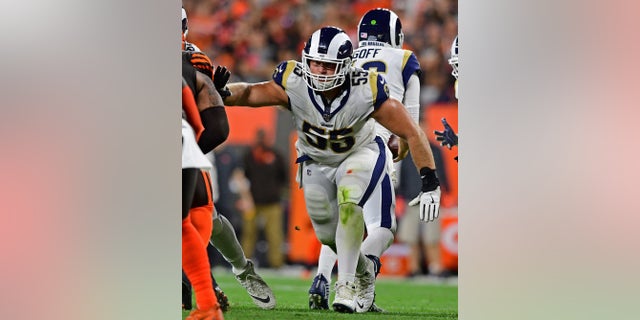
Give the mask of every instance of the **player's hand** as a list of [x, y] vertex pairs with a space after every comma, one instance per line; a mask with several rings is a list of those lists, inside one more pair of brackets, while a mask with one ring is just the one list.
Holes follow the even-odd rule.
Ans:
[[436, 136], [436, 140], [440, 142], [441, 146], [445, 146], [449, 149], [458, 144], [458, 137], [446, 120], [447, 119], [443, 117], [441, 120], [444, 126], [444, 131], [433, 131]]
[[194, 51], [191, 54], [190, 62], [194, 68], [211, 78], [213, 74], [213, 66], [211, 61], [207, 55], [201, 52]]
[[227, 68], [223, 66], [217, 66], [213, 75], [213, 81], [216, 89], [223, 99], [231, 95], [230, 90], [226, 86], [231, 74]]
[[439, 214], [440, 200], [441, 193], [439, 185], [435, 190], [427, 192], [422, 192], [415, 198], [409, 202], [408, 206], [414, 206], [418, 204], [420, 205], [420, 220], [424, 222], [431, 222], [438, 218]]

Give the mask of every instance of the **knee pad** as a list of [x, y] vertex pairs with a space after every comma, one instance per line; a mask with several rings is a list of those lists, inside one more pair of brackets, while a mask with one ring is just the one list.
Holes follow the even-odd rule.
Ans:
[[362, 225], [363, 221], [363, 212], [361, 207], [354, 203], [344, 203], [339, 205], [339, 219], [340, 223], [344, 225], [357, 224]]
[[324, 189], [314, 185], [306, 185], [304, 192], [307, 209], [309, 215], [312, 221], [316, 223], [323, 223], [327, 222], [331, 220], [333, 216], [332, 207], [327, 194]]
[[338, 205], [342, 205], [347, 203], [358, 204], [361, 200], [363, 196], [365, 191], [365, 187], [362, 182], [358, 178], [350, 176], [345, 176], [340, 182], [338, 186], [338, 196], [337, 194]]

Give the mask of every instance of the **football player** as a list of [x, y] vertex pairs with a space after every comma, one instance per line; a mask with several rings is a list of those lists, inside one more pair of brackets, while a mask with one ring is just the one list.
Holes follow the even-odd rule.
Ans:
[[[365, 13], [360, 20], [358, 27], [359, 48], [354, 52], [354, 66], [367, 70], [376, 71], [385, 77], [390, 90], [390, 96], [402, 102], [414, 122], [418, 125], [420, 105], [420, 87], [419, 76], [421, 71], [419, 63], [414, 53], [408, 50], [402, 50], [404, 36], [400, 19], [393, 11], [381, 8], [376, 8]], [[365, 204], [363, 208], [364, 219], [367, 230], [367, 237], [362, 244], [361, 252], [374, 262], [376, 276], [380, 269], [380, 256], [393, 242], [396, 228], [395, 209], [395, 197], [393, 186], [388, 183], [384, 183], [376, 188], [382, 188], [381, 192], [375, 194]], [[329, 294], [328, 290], [331, 280], [331, 273], [337, 258], [336, 254], [327, 246], [323, 246], [320, 254], [318, 271], [309, 290], [309, 305], [311, 309], [327, 309]], [[383, 141], [389, 141], [392, 135], [390, 131], [376, 122], [376, 134], [381, 137]], [[408, 149], [405, 140], [400, 139], [397, 154], [394, 161], [399, 161], [407, 155]], [[369, 310], [356, 307], [356, 312], [377, 311], [384, 311], [374, 304]], [[391, 177], [395, 177], [395, 168], [390, 164]], [[365, 297], [357, 297], [362, 301]], [[386, 202], [382, 199], [392, 199]]]
[[[247, 259], [237, 238], [234, 228], [227, 218], [217, 212], [213, 203], [212, 190], [213, 183], [209, 171], [203, 170], [198, 178], [191, 214], [195, 219], [197, 227], [206, 243], [211, 239], [211, 243], [232, 266], [232, 271], [236, 278], [245, 289], [257, 306], [264, 309], [274, 309], [276, 302], [275, 297], [271, 289], [255, 271], [253, 262]], [[183, 7], [182, 13], [183, 47], [188, 50], [183, 51], [183, 75], [193, 89], [207, 99], [202, 103], [198, 103], [205, 130], [198, 142], [203, 152], [207, 153], [226, 140], [229, 130], [226, 114], [221, 99], [230, 93], [224, 88], [230, 76], [227, 68], [219, 66], [213, 72], [213, 66], [209, 58], [194, 45], [185, 41], [188, 30], [186, 13]], [[223, 311], [227, 310], [229, 306], [228, 299], [224, 293], [217, 284], [212, 276], [217, 296]], [[183, 304], [187, 310], [190, 303], [190, 287], [188, 282], [183, 282]]]
[[[298, 135], [296, 146], [298, 154], [298, 181], [303, 190], [308, 213], [318, 239], [338, 253], [338, 279], [335, 285], [336, 294], [332, 306], [335, 311], [353, 313], [358, 308], [367, 310], [372, 306], [375, 287], [375, 273], [373, 263], [360, 252], [364, 231], [363, 207], [371, 199], [379, 199], [386, 207], [392, 202], [391, 193], [385, 194], [379, 185], [390, 185], [390, 158], [384, 140], [376, 135], [374, 119], [395, 134], [406, 140], [422, 178], [422, 192], [420, 196], [421, 213], [425, 221], [436, 219], [439, 211], [440, 189], [432, 153], [424, 133], [411, 117], [400, 101], [390, 97], [386, 80], [376, 72], [352, 67], [353, 44], [345, 32], [335, 27], [324, 27], [312, 33], [302, 52], [302, 62], [290, 60], [280, 63], [272, 76], [272, 80], [258, 83], [229, 83], [231, 95], [225, 99], [226, 106], [284, 106], [292, 113]], [[357, 297], [367, 297], [361, 302]]]
[[206, 251], [206, 246], [201, 239], [190, 217], [190, 208], [194, 197], [196, 186], [196, 178], [201, 170], [211, 169], [211, 164], [201, 151], [195, 140], [197, 135], [190, 123], [197, 128], [198, 132], [202, 130], [193, 93], [183, 77], [182, 90], [183, 111], [182, 128], [182, 264], [184, 272], [191, 281], [195, 289], [198, 308], [192, 311], [186, 319], [191, 320], [219, 320], [223, 319], [222, 311], [216, 297], [210, 277], [210, 267]]

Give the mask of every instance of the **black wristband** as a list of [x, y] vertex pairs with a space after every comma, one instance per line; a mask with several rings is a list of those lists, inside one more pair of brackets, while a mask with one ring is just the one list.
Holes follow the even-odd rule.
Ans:
[[427, 192], [435, 190], [439, 185], [439, 181], [436, 175], [436, 174], [435, 170], [427, 167], [424, 167], [420, 169], [420, 174], [422, 181], [422, 186], [421, 191], [423, 192]]

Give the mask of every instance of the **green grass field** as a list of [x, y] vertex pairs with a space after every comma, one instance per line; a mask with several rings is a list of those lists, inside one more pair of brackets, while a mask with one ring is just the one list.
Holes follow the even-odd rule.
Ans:
[[[224, 315], [226, 320], [247, 319], [255, 320], [272, 319], [354, 319], [436, 319], [440, 320], [449, 319], [458, 319], [458, 287], [454, 284], [440, 284], [418, 280], [380, 278], [376, 284], [376, 304], [387, 311], [384, 313], [341, 314], [331, 310], [325, 311], [311, 311], [308, 307], [308, 290], [312, 280], [298, 277], [289, 277], [279, 276], [259, 271], [265, 280], [273, 290], [277, 300], [277, 304], [275, 310], [263, 310], [255, 306], [246, 292], [233, 277], [230, 273], [216, 272], [216, 279], [228, 297], [232, 307]], [[183, 320], [189, 313], [183, 312]], [[330, 303], [334, 297], [332, 291]]]

